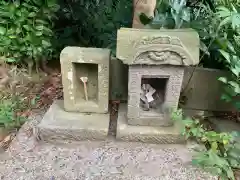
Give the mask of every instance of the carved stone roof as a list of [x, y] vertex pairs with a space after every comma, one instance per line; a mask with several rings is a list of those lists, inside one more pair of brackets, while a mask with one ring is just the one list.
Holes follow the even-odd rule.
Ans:
[[117, 53], [117, 57], [121, 60], [126, 64], [155, 64], [157, 65], [162, 64], [183, 65], [187, 66], [191, 65], [195, 65], [199, 63], [199, 40], [198, 35], [195, 31], [191, 30], [180, 31], [172, 30], [165, 31], [157, 30], [140, 30], [123, 28], [118, 31]]

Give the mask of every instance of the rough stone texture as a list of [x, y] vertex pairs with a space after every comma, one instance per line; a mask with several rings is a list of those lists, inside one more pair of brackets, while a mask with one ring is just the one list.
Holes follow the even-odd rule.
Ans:
[[166, 144], [185, 143], [184, 139], [181, 135], [180, 130], [181, 129], [179, 125], [175, 123], [174, 126], [168, 127], [162, 127], [142, 126], [133, 126], [128, 124], [127, 121], [127, 105], [125, 104], [121, 104], [119, 108], [117, 124], [117, 133], [116, 138], [121, 140], [128, 141], [138, 141], [146, 143], [153, 143]]
[[209, 118], [209, 120], [213, 125], [215, 130], [216, 129], [217, 131], [224, 132], [234, 132], [232, 131], [240, 132], [240, 126], [239, 122], [227, 119], [218, 118], [212, 117], [213, 118]]
[[144, 26], [141, 22], [139, 18], [139, 14], [143, 13], [149, 17], [154, 17], [154, 11], [156, 4], [156, 0], [133, 0], [134, 6], [133, 6], [134, 8], [133, 23], [132, 27], [135, 28], [143, 28]]
[[169, 108], [173, 108], [173, 109], [177, 108], [180, 94], [183, 77], [184, 73], [184, 69], [183, 67], [163, 65], [159, 66], [159, 65], [152, 66], [140, 65], [129, 66], [129, 77], [128, 92], [129, 94], [127, 118], [128, 116], [128, 123], [132, 125], [139, 125], [162, 126], [168, 126], [172, 124], [169, 117], [169, 113], [163, 113], [163, 114], [150, 111], [142, 111], [140, 105], [141, 80], [145, 76], [149, 77], [168, 78], [165, 91], [164, 106]]
[[224, 84], [219, 81], [218, 78], [221, 77], [230, 77], [228, 73], [227, 72], [213, 69], [203, 68], [198, 68], [186, 67], [185, 69], [183, 82], [182, 87], [185, 91], [181, 94], [186, 97], [185, 100], [186, 98], [185, 104], [181, 107], [187, 109], [191, 109], [211, 111], [230, 111], [234, 110], [233, 103], [230, 102], [228, 103], [222, 100], [221, 99], [222, 91], [223, 93]]
[[[64, 104], [65, 110], [70, 111], [85, 112], [108, 113], [109, 88], [109, 70], [110, 50], [106, 49], [93, 48], [71, 47], [65, 47], [61, 53], [60, 58], [62, 74], [63, 89], [64, 95]], [[89, 99], [88, 101], [85, 100], [83, 83], [80, 81], [80, 77], [88, 77], [88, 81], [87, 85], [88, 89]]]
[[110, 99], [113, 100], [125, 100], [127, 96], [128, 90], [127, 84], [128, 82], [128, 65], [123, 64], [120, 60], [114, 57], [112, 57], [110, 63], [111, 63], [110, 74], [111, 74], [110, 79], [110, 91], [111, 91], [110, 95]]
[[169, 180], [217, 180], [217, 177], [214, 177], [191, 165], [192, 147], [182, 145], [162, 145], [126, 142], [117, 142], [113, 139], [109, 139], [101, 142], [94, 141], [66, 142], [62, 144], [50, 144], [37, 141], [33, 135], [29, 136], [25, 131], [26, 125], [35, 127], [36, 123], [30, 122], [23, 126], [20, 130], [17, 136], [12, 143], [7, 153], [0, 154], [0, 175], [1, 179], [6, 180], [85, 180]]
[[106, 139], [108, 132], [109, 123], [110, 119], [109, 114], [97, 114], [93, 113], [89, 114], [81, 113], [68, 112], [64, 111], [63, 106], [63, 101], [55, 101], [45, 115], [41, 122], [38, 126], [40, 135], [43, 139], [47, 141], [66, 140], [101, 140]]
[[[230, 102], [228, 103], [220, 99], [224, 84], [217, 80], [220, 77], [224, 77], [224, 76], [228, 77], [230, 74], [224, 71], [199, 67], [184, 67], [184, 76], [183, 80], [182, 89], [186, 89], [182, 95], [186, 98], [185, 104], [181, 108], [197, 110], [212, 111], [230, 111], [234, 110], [233, 103]], [[117, 64], [112, 67], [111, 71], [115, 72], [113, 77], [111, 74], [112, 82], [113, 82], [111, 90], [114, 95], [117, 89], [117, 93], [122, 95], [120, 96], [112, 96], [112, 99], [116, 99], [126, 101], [128, 98], [128, 69], [125, 64], [122, 64], [117, 61], [113, 61], [112, 62]], [[190, 77], [192, 79], [189, 81]]]
[[121, 60], [126, 64], [161, 64], [184, 65], [195, 65], [199, 63], [199, 45], [200, 41], [197, 32], [191, 29], [175, 30], [161, 30], [139, 29], [122, 28], [118, 31], [117, 38], [117, 57]]

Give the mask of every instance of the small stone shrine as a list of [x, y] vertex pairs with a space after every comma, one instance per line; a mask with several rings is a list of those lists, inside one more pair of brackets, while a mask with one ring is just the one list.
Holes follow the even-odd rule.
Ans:
[[197, 65], [199, 62], [199, 38], [197, 33], [191, 29], [179, 30], [158, 30], [121, 28], [118, 32], [117, 49], [117, 58], [121, 60], [125, 64], [129, 65], [128, 94], [128, 104], [121, 104], [119, 109], [117, 131], [117, 138], [125, 140], [159, 143], [178, 143], [184, 141], [180, 134], [179, 125], [175, 123], [173, 123], [170, 117], [171, 110], [177, 109], [178, 105], [184, 73], [184, 66]]
[[71, 47], [67, 47], [62, 50], [60, 57], [62, 77], [64, 100], [59, 100], [53, 103], [53, 104], [45, 115], [38, 127], [42, 137], [46, 140], [83, 140], [89, 139], [90, 140], [101, 140], [105, 139], [108, 133], [108, 130], [110, 118], [108, 110], [109, 96], [109, 74], [110, 54], [110, 50], [106, 49], [93, 48]]

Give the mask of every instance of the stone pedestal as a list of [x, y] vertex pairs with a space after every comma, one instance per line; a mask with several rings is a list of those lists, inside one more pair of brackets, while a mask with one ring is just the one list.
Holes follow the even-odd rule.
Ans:
[[38, 126], [39, 131], [40, 135], [43, 140], [52, 142], [56, 141], [73, 140], [105, 140], [108, 134], [109, 120], [109, 113], [105, 114], [86, 113], [66, 112], [63, 106], [63, 101], [57, 99], [51, 106], [47, 112]]
[[180, 144], [185, 142], [183, 137], [181, 134], [181, 130], [180, 125], [176, 124], [176, 122], [173, 126], [167, 127], [147, 126], [143, 126], [129, 125], [127, 115], [127, 104], [121, 104], [119, 108], [118, 114], [117, 125], [117, 133], [116, 138], [120, 140], [129, 141], [138, 141], [146, 143], [150, 143], [169, 144]]

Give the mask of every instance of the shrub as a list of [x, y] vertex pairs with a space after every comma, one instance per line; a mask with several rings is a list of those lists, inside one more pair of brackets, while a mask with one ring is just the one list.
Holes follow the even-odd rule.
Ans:
[[58, 7], [55, 2], [55, 0], [47, 0], [43, 1], [35, 0], [13, 0], [11, 1], [1, 1], [0, 4], [0, 54], [5, 57], [7, 62], [14, 63], [25, 62], [31, 65], [34, 61], [38, 66], [38, 62], [43, 59], [43, 57], [50, 55], [52, 51], [51, 43], [51, 39], [53, 35], [52, 29], [53, 25], [54, 13], [57, 11]]
[[131, 27], [132, 23], [132, 11], [133, 9], [132, 4], [132, 0], [106, 0], [102, 1], [96, 0], [90, 0], [84, 1], [80, 0], [70, 1], [66, 1], [60, 0], [59, 3], [60, 7], [61, 7], [57, 14], [59, 18], [56, 22], [55, 31], [56, 36], [54, 46], [56, 50], [55, 54], [58, 58], [60, 52], [64, 46], [80, 46], [89, 47], [108, 48], [112, 49], [114, 54], [116, 43], [117, 34], [117, 30], [121, 27]]
[[240, 156], [239, 158], [240, 148], [239, 143], [237, 143], [236, 138], [239, 135], [235, 132], [229, 133], [218, 133], [214, 131], [208, 130], [203, 125], [198, 119], [188, 118], [184, 118], [181, 110], [176, 110], [172, 115], [172, 119], [176, 121], [182, 125], [182, 133], [186, 139], [192, 138], [196, 140], [196, 141], [205, 145], [205, 150], [198, 151], [192, 159], [192, 163], [205, 169], [212, 173], [213, 175], [217, 175], [222, 180], [226, 179], [235, 180], [235, 170], [240, 169]]

